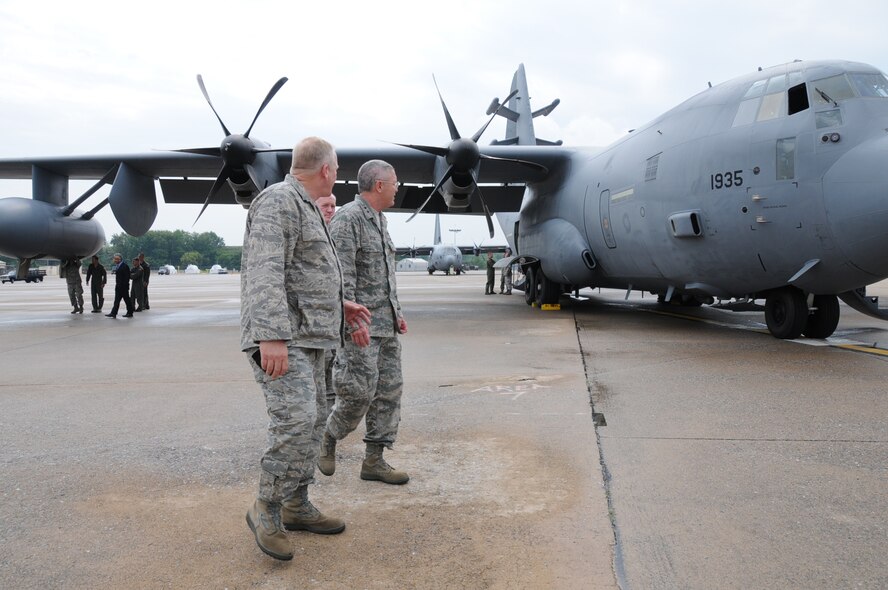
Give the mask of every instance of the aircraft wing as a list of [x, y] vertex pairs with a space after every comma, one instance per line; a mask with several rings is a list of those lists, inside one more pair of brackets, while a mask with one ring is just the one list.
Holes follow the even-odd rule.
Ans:
[[[159, 151], [146, 153], [10, 159], [0, 159], [0, 179], [32, 179], [35, 168], [75, 180], [99, 180], [121, 162], [144, 175], [159, 179], [165, 203], [204, 203], [216, 177], [223, 165], [221, 157], [172, 151]], [[478, 172], [478, 183], [490, 211], [519, 211], [525, 183], [545, 180], [565, 166], [574, 149], [550, 146], [482, 146], [481, 154], [495, 159], [482, 159]], [[357, 192], [356, 177], [361, 164], [371, 159], [383, 159], [395, 167], [400, 181], [407, 184], [399, 189], [395, 205], [390, 211], [414, 211], [425, 201], [437, 182], [435, 166], [440, 157], [417, 150], [395, 145], [384, 145], [374, 147], [337, 149], [340, 167], [334, 192], [340, 205], [352, 200]], [[280, 181], [290, 166], [291, 149], [284, 148], [259, 154], [268, 164], [273, 177], [267, 179], [269, 183]], [[214, 203], [235, 204], [234, 194], [226, 183], [215, 198]], [[443, 199], [433, 198], [423, 210], [428, 213], [447, 213]], [[483, 214], [477, 199], [472, 199], [472, 204], [467, 213]], [[545, 167], [546, 171], [512, 161], [504, 158], [524, 160]]]
[[405, 256], [409, 257], [426, 256], [430, 255], [432, 250], [432, 246], [418, 246], [414, 247], [396, 247], [396, 256], [400, 257]]
[[508, 246], [506, 245], [492, 245], [490, 246], [459, 246], [461, 253], [465, 255], [473, 255], [478, 256], [489, 252], [496, 253], [504, 253]]

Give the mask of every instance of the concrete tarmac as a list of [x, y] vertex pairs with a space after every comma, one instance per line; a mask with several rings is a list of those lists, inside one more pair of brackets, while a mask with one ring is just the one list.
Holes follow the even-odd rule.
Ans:
[[[296, 556], [291, 563], [276, 562], [258, 551], [243, 516], [254, 496], [267, 419], [261, 395], [239, 348], [238, 276], [152, 276], [151, 310], [126, 319], [87, 313], [71, 316], [63, 280], [2, 286], [0, 300], [0, 587], [7, 588], [645, 588], [888, 588], [888, 454], [885, 328], [842, 305], [843, 320], [832, 342], [785, 343], [762, 333], [763, 314], [664, 308], [651, 299], [605, 291], [551, 313], [528, 308], [521, 294], [484, 296], [484, 274], [454, 276], [403, 274], [397, 278], [410, 332], [402, 339], [405, 374], [401, 432], [389, 462], [412, 475], [406, 487], [360, 481], [361, 428], [340, 444], [336, 475], [319, 475], [310, 497], [323, 510], [346, 519], [346, 532], [332, 537], [292, 533]], [[608, 426], [593, 425], [593, 404]]]

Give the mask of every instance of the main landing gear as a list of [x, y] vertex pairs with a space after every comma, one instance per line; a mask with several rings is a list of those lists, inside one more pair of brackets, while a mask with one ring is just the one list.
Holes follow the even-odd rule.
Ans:
[[529, 305], [535, 304], [540, 307], [547, 304], [557, 304], [563, 291], [563, 286], [559, 283], [553, 282], [546, 277], [539, 267], [531, 266], [526, 269], [525, 274], [525, 302]]
[[835, 295], [814, 295], [809, 309], [807, 297], [799, 288], [788, 286], [771, 291], [766, 298], [765, 315], [767, 326], [773, 336], [783, 339], [795, 339], [802, 335], [812, 338], [826, 338], [833, 334], [838, 324], [840, 313], [838, 299]]

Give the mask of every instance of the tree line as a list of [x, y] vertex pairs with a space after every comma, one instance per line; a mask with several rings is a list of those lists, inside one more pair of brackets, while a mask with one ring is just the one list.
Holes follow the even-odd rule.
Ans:
[[212, 232], [194, 233], [181, 230], [158, 230], [146, 232], [143, 236], [135, 237], [124, 233], [114, 234], [109, 242], [99, 255], [103, 264], [110, 264], [114, 253], [120, 252], [126, 261], [142, 252], [152, 268], [168, 264], [181, 269], [192, 263], [200, 268], [207, 268], [217, 264], [230, 270], [240, 270], [242, 246], [226, 246], [223, 238]]

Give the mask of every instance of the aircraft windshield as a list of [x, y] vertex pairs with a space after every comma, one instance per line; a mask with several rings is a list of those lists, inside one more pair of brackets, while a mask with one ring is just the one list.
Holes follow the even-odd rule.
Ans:
[[860, 97], [888, 98], [888, 81], [883, 73], [877, 74], [850, 74], [851, 80]]
[[849, 73], [822, 79], [810, 83], [815, 90], [812, 96], [816, 105], [821, 106], [855, 97], [872, 98], [888, 98], [888, 80], [882, 73]]

